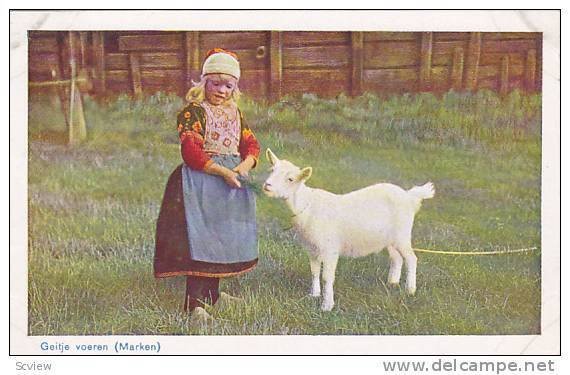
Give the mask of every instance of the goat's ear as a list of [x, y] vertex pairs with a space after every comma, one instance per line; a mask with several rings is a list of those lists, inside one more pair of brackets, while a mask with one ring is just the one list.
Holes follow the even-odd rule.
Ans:
[[297, 177], [298, 181], [305, 181], [309, 179], [311, 177], [312, 173], [312, 168], [310, 167], [305, 167], [307, 168], [303, 168]]
[[268, 148], [266, 151], [266, 157], [270, 163], [271, 165], [275, 165], [279, 160], [272, 151]]

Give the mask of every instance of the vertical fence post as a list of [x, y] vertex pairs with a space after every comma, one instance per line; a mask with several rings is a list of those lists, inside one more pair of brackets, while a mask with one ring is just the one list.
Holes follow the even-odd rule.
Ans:
[[351, 32], [351, 46], [352, 52], [351, 56], [352, 60], [351, 90], [351, 96], [357, 96], [362, 94], [362, 86], [363, 64], [363, 32]]
[[[65, 86], [59, 85], [58, 86], [54, 86], [54, 88], [57, 92], [59, 98], [59, 102], [61, 109], [63, 113], [66, 126], [69, 126], [69, 99], [67, 89]], [[56, 81], [61, 80], [61, 76], [59, 72], [59, 67], [57, 68], [52, 68], [50, 74], [51, 72], [51, 77], [52, 81]]]
[[524, 86], [526, 91], [531, 92], [536, 91], [536, 49], [531, 49], [527, 51], [525, 66], [525, 75]]
[[131, 77], [133, 86], [133, 93], [136, 98], [142, 98], [142, 80], [140, 68], [140, 57], [138, 53], [131, 53], [129, 56], [131, 73]]
[[75, 32], [69, 31], [69, 53], [70, 75], [71, 84], [70, 85], [70, 95], [68, 131], [70, 145], [78, 144], [86, 138], [86, 125], [83, 110], [81, 94], [78, 89], [76, 80], [77, 76], [77, 54], [76, 37]]
[[269, 98], [271, 102], [275, 102], [279, 100], [282, 94], [282, 89], [281, 85], [282, 81], [282, 33], [278, 31], [270, 31], [270, 87]]
[[500, 76], [499, 91], [500, 95], [504, 95], [503, 96], [507, 94], [509, 89], [509, 56], [510, 55], [506, 54], [501, 58]]
[[105, 63], [104, 32], [93, 32], [93, 46], [94, 68], [94, 85], [96, 94], [100, 95], [104, 94], [106, 90]]
[[431, 84], [432, 55], [433, 36], [433, 32], [424, 32], [421, 36], [421, 43], [420, 68], [419, 81], [420, 79], [419, 89], [422, 91], [426, 91], [430, 90]]
[[200, 36], [198, 31], [190, 31], [185, 33], [186, 71], [186, 89], [191, 89], [193, 80], [198, 81], [201, 73], [200, 70], [200, 57], [199, 40]]
[[84, 32], [79, 32], [80, 50], [81, 62], [80, 67], [81, 69], [85, 69], [88, 64], [88, 60], [87, 39], [87, 32], [82, 31]]
[[451, 88], [455, 91], [460, 91], [462, 87], [463, 76], [464, 62], [464, 53], [462, 48], [455, 48], [454, 50], [452, 66], [451, 75]]
[[471, 32], [466, 62], [465, 73], [465, 88], [470, 91], [475, 91], [477, 88], [477, 84], [479, 64], [481, 51], [481, 32]]

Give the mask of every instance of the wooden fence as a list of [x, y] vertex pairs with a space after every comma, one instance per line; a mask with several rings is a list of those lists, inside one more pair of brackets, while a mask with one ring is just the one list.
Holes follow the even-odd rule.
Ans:
[[138, 96], [160, 91], [174, 92], [182, 96], [195, 80], [199, 79], [201, 64], [207, 51], [217, 46], [238, 53], [242, 69], [241, 90], [252, 97], [275, 100], [286, 94], [313, 93], [328, 98], [342, 93], [357, 95], [367, 91], [379, 93], [489, 89], [504, 93], [514, 89], [541, 91], [542, 51], [542, 33], [432, 32], [299, 32], [259, 31], [220, 32], [204, 31], [170, 32], [150, 31], [78, 31], [70, 32], [48, 31], [29, 31], [29, 82], [70, 77], [70, 56], [74, 57], [79, 70], [90, 77], [93, 83], [90, 94], [105, 96], [125, 92]]

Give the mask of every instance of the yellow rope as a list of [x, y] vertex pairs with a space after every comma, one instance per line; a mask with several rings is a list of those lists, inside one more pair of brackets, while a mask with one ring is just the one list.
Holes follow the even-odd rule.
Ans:
[[416, 252], [430, 253], [434, 254], [457, 255], [489, 255], [508, 254], [526, 252], [530, 251], [537, 250], [537, 247], [531, 247], [529, 248], [525, 248], [512, 250], [492, 251], [478, 251], [470, 252], [448, 251], [442, 251], [423, 249], [414, 248], [413, 250]]

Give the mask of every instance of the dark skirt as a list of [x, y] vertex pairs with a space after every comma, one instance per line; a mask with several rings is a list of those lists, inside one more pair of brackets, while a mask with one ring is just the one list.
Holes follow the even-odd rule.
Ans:
[[182, 182], [182, 164], [174, 170], [168, 180], [157, 223], [154, 263], [154, 275], [158, 278], [182, 275], [213, 277], [219, 278], [233, 276], [249, 271], [254, 268], [257, 263], [257, 258], [251, 261], [235, 263], [214, 263], [192, 260], [191, 255], [192, 250], [189, 244], [187, 226], [184, 208], [184, 200]]

